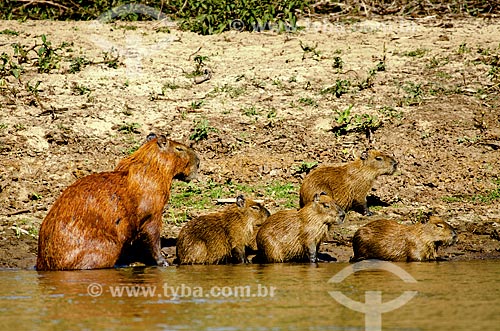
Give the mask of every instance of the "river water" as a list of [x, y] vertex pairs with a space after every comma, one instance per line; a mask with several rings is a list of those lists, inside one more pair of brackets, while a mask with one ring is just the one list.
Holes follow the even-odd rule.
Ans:
[[219, 266], [197, 266], [134, 268], [84, 271], [40, 272], [29, 270], [0, 270], [0, 330], [219, 330], [223, 331], [242, 330], [368, 330], [500, 330], [500, 260], [426, 263], [328, 263], [316, 265], [296, 264]]

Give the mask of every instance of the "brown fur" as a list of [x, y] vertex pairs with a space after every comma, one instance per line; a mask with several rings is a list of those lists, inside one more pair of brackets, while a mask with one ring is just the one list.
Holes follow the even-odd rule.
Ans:
[[437, 250], [440, 245], [450, 245], [456, 242], [456, 230], [438, 217], [431, 216], [429, 222], [424, 224], [420, 223], [412, 225], [403, 225], [393, 220], [384, 219], [371, 222], [360, 228], [356, 232], [353, 238], [353, 244], [354, 256], [351, 261], [358, 261], [366, 259], [378, 259], [392, 261], [418, 261], [435, 260], [437, 257]]
[[362, 214], [371, 215], [367, 205], [366, 197], [376, 178], [381, 175], [394, 173], [397, 165], [396, 161], [391, 157], [375, 150], [370, 150], [366, 152], [363, 152], [360, 158], [352, 162], [342, 165], [321, 166], [308, 174], [304, 179], [300, 189], [300, 206], [302, 207], [311, 201], [316, 193], [321, 192], [325, 192], [332, 197], [339, 206], [346, 211], [353, 209], [359, 210]]
[[332, 224], [342, 222], [344, 218], [345, 214], [343, 210], [337, 206], [332, 198], [324, 194], [317, 194], [314, 199], [298, 211], [294, 210], [290, 210], [280, 211], [270, 216], [258, 231], [257, 238], [258, 254], [255, 260], [256, 262], [267, 263], [294, 261], [300, 262], [307, 260], [312, 263], [317, 262], [317, 248], [324, 237], [328, 232]]
[[260, 204], [250, 200], [246, 199], [242, 196], [237, 196], [237, 202], [227, 207], [224, 211], [201, 216], [188, 222], [180, 231], [177, 241], [177, 256], [179, 264], [209, 264], [238, 263], [247, 262], [244, 248], [254, 240], [254, 227], [261, 224], [270, 215], [268, 210]]
[[160, 233], [162, 222], [162, 211], [170, 196], [170, 189], [173, 178], [188, 180], [196, 175], [199, 164], [199, 160], [195, 152], [186, 146], [150, 133], [147, 142], [134, 153], [120, 162], [114, 171], [92, 174], [80, 179], [64, 190], [52, 207], [42, 223], [39, 234], [37, 270], [59, 270], [104, 268], [113, 267], [126, 247], [137, 241], [142, 241], [149, 251], [153, 262], [162, 265], [166, 263], [160, 252]]

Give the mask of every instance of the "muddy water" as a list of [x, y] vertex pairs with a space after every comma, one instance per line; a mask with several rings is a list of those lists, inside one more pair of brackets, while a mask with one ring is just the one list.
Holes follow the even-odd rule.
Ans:
[[[0, 271], [0, 330], [225, 330], [365, 330], [365, 314], [348, 308], [337, 302], [329, 292], [340, 293], [352, 301], [359, 302], [357, 310], [366, 308], [365, 300], [379, 304], [393, 303], [405, 292], [417, 294], [400, 308], [391, 307], [380, 316], [381, 330], [500, 330], [500, 261], [474, 261], [470, 262], [399, 263], [386, 270], [379, 265], [321, 264], [317, 267], [310, 265], [299, 265], [191, 266], [160, 268], [130, 268], [107, 270], [38, 273], [34, 271]], [[378, 295], [379, 303], [370, 299], [369, 295]], [[368, 323], [377, 330], [376, 319]]]

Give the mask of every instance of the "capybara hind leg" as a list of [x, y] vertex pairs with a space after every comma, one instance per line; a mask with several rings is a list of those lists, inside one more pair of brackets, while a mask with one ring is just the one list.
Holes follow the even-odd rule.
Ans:
[[97, 245], [93, 250], [81, 251], [70, 251], [66, 252], [66, 258], [60, 262], [62, 262], [58, 269], [66, 270], [77, 269], [89, 269], [110, 268], [114, 267], [120, 255], [120, 251], [118, 247], [108, 247], [100, 249]]

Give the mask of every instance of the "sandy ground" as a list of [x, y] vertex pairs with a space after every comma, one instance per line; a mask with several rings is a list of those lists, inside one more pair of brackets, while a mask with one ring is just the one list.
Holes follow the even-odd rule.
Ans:
[[[15, 30], [19, 35], [0, 34], [0, 51], [13, 55], [12, 42], [30, 46], [41, 43], [40, 35], [45, 34], [53, 46], [68, 43], [59, 53], [58, 69], [39, 74], [30, 59], [19, 82], [9, 75], [0, 87], [0, 267], [33, 267], [36, 255], [37, 230], [48, 210], [63, 189], [78, 178], [94, 172], [110, 170], [151, 132], [164, 133], [173, 139], [192, 144], [201, 158], [201, 172], [196, 187], [207, 196], [214, 187], [237, 187], [256, 188], [249, 196], [264, 199], [271, 212], [298, 205], [298, 188], [305, 173], [298, 170], [304, 162], [333, 163], [348, 162], [366, 148], [371, 147], [393, 154], [400, 166], [396, 175], [380, 177], [371, 192], [375, 216], [365, 217], [350, 211], [345, 223], [335, 228], [320, 249], [343, 262], [352, 254], [350, 240], [355, 230], [372, 219], [386, 217], [414, 222], [431, 212], [444, 218], [459, 231], [459, 243], [439, 252], [442, 257], [451, 259], [500, 258], [500, 151], [500, 107], [498, 78], [488, 74], [500, 55], [500, 20], [466, 19], [445, 20], [430, 17], [408, 21], [396, 19], [332, 24], [328, 20], [304, 21], [305, 29], [294, 33], [253, 33], [232, 31], [212, 36], [202, 36], [165, 26], [164, 22], [116, 23], [74, 22], [0, 21], [0, 30]], [[165, 210], [164, 251], [172, 256], [175, 251], [172, 245], [181, 225], [176, 215], [198, 215], [221, 208], [213, 203], [200, 207], [187, 201], [183, 204], [172, 205]], [[382, 125], [372, 132], [370, 142], [364, 132], [335, 133], [337, 114], [351, 107], [351, 115], [376, 117]], [[110, 68], [105, 63], [88, 65], [78, 72], [69, 74], [70, 58], [83, 57], [95, 62], [102, 62], [106, 53], [110, 56], [119, 55], [118, 68]], [[190, 74], [195, 70], [197, 54], [212, 78], [198, 85]], [[198, 122], [206, 120], [207, 137], [196, 142], [188, 140]], [[265, 188], [277, 183], [294, 185], [287, 197], [275, 195]], [[341, 96], [326, 92], [340, 80], [350, 81]], [[173, 198], [193, 188], [179, 185], [173, 188]], [[382, 60], [386, 70], [374, 71], [367, 87], [362, 84]], [[38, 92], [28, 91], [39, 81]], [[300, 44], [314, 50], [305, 52]]]

